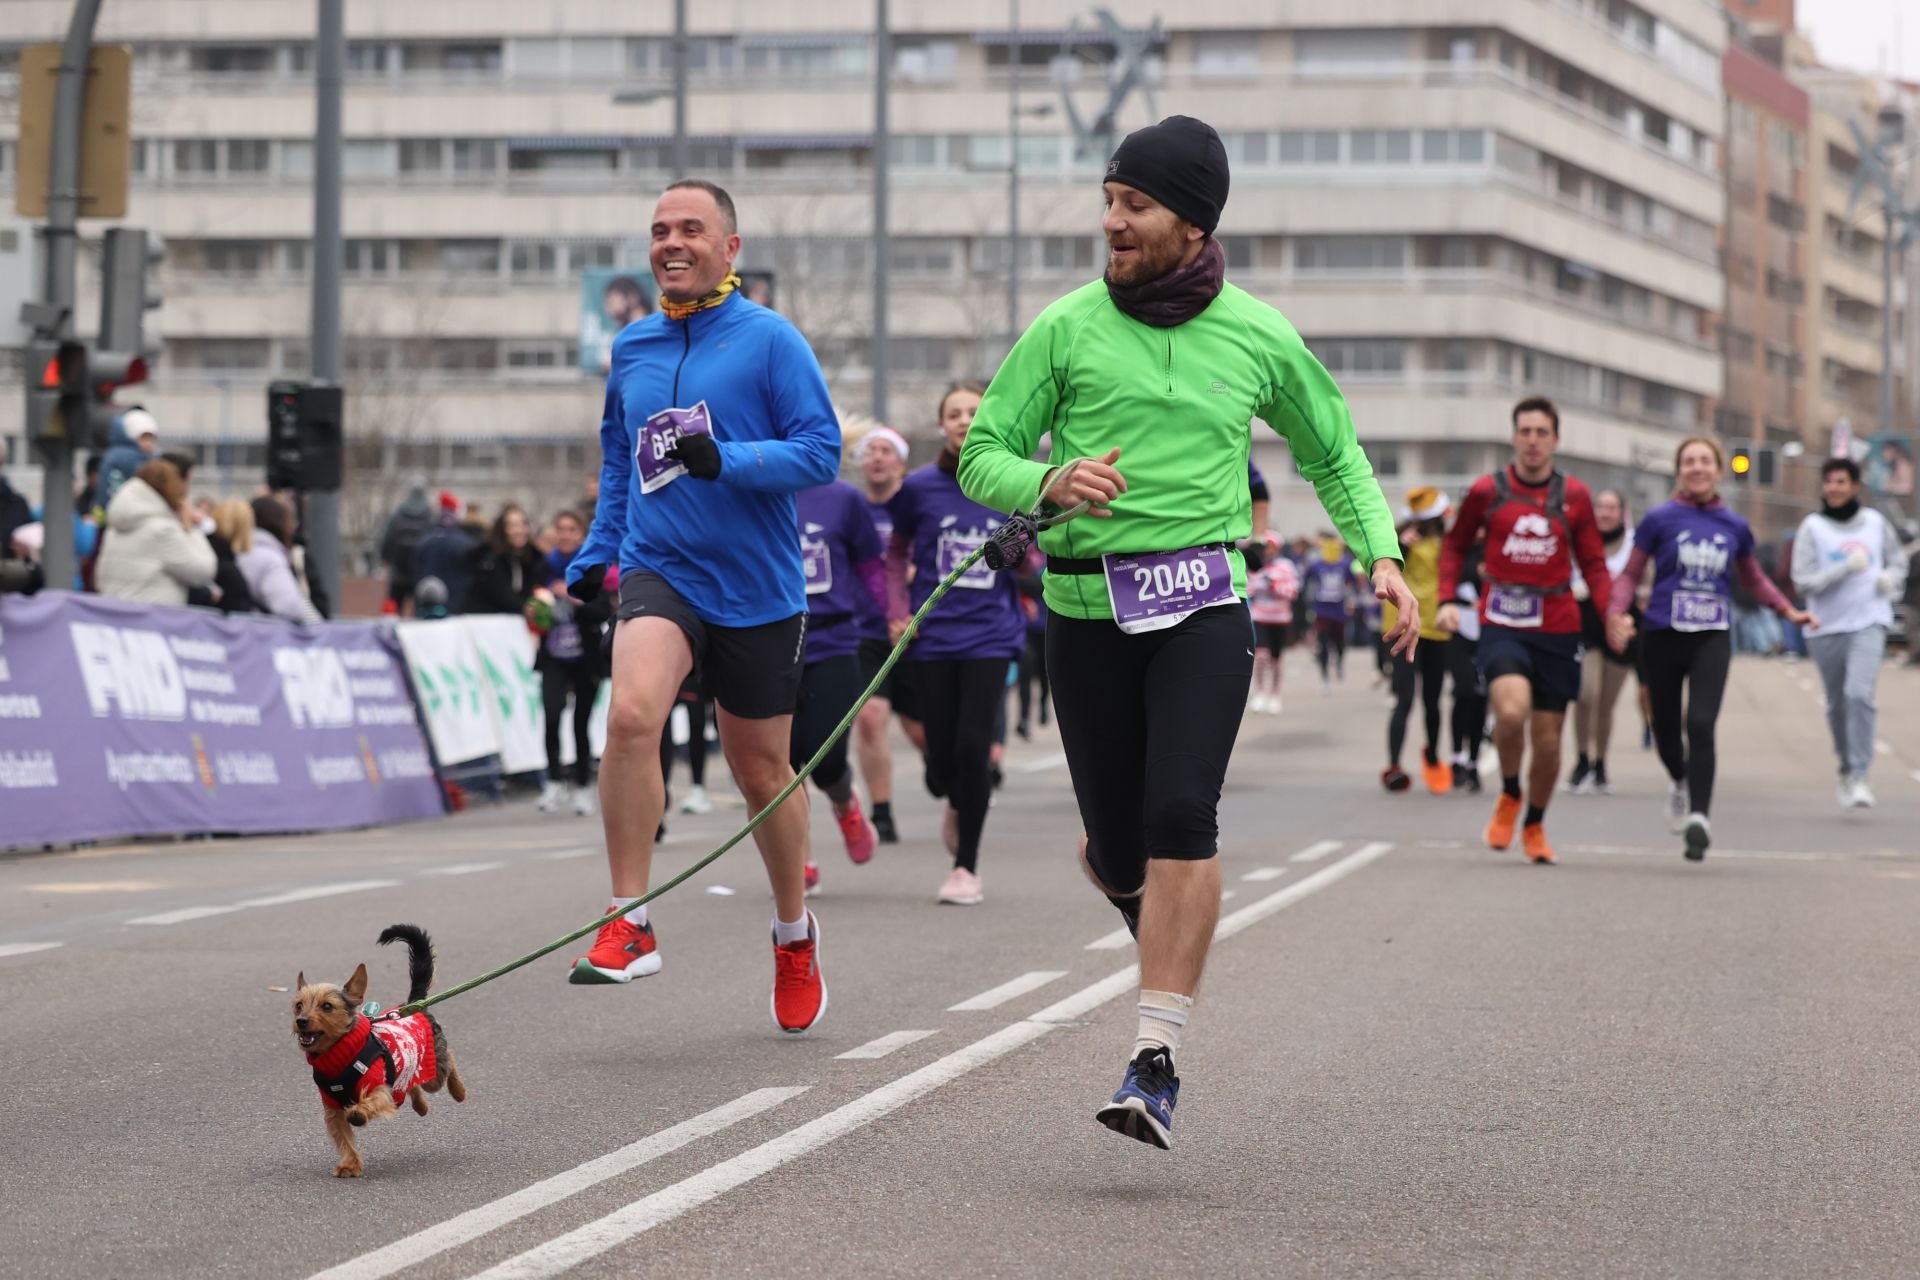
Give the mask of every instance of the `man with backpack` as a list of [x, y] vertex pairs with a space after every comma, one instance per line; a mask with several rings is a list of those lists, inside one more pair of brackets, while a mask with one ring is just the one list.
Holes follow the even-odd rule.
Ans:
[[1460, 630], [1462, 568], [1483, 527], [1486, 532], [1483, 594], [1477, 609], [1482, 625], [1476, 661], [1489, 687], [1503, 786], [1484, 836], [1490, 849], [1508, 849], [1523, 809], [1521, 771], [1529, 735], [1534, 749], [1524, 803], [1523, 848], [1534, 864], [1551, 864], [1556, 858], [1544, 831], [1544, 814], [1559, 778], [1561, 732], [1567, 706], [1579, 697], [1582, 619], [1570, 585], [1575, 562], [1596, 599], [1605, 598], [1611, 582], [1588, 486], [1554, 468], [1560, 417], [1549, 399], [1531, 396], [1512, 410], [1514, 459], [1508, 467], [1473, 482], [1440, 553], [1438, 625], [1449, 634]]
[[415, 477], [406, 498], [392, 513], [385, 527], [380, 546], [380, 555], [388, 570], [388, 598], [395, 612], [404, 612], [418, 576], [413, 565], [414, 550], [421, 539], [435, 524], [435, 512], [427, 497], [424, 479]]

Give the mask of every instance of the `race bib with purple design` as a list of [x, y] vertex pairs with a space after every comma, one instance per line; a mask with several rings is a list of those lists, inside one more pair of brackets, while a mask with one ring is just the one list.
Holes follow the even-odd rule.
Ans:
[[[936, 567], [943, 579], [950, 575], [975, 551], [985, 544], [986, 536], [978, 531], [961, 532], [952, 530], [944, 530], [939, 534], [936, 549]], [[991, 589], [994, 585], [995, 574], [982, 557], [954, 582], [956, 587], [968, 589]]]
[[833, 586], [832, 564], [829, 548], [825, 541], [809, 539], [802, 536], [801, 545], [805, 592], [808, 596], [829, 593]]
[[1231, 566], [1225, 548], [1215, 546], [1157, 553], [1111, 554], [1102, 556], [1115, 622], [1128, 635], [1171, 628], [1198, 610], [1236, 602]]
[[1730, 625], [1730, 608], [1727, 596], [1711, 592], [1675, 590], [1671, 595], [1670, 619], [1673, 630], [1685, 632], [1728, 630]]
[[1505, 585], [1494, 585], [1489, 590], [1486, 603], [1486, 618], [1489, 623], [1520, 629], [1537, 629], [1544, 624], [1544, 597], [1537, 592]]
[[686, 473], [685, 467], [675, 458], [668, 456], [684, 435], [713, 433], [708, 405], [704, 400], [689, 409], [670, 408], [650, 416], [637, 434], [635, 460], [641, 480], [641, 492], [645, 494], [661, 489]]

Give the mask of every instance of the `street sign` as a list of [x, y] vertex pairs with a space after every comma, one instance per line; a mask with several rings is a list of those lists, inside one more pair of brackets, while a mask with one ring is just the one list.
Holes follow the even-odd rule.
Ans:
[[[131, 154], [130, 122], [132, 48], [127, 45], [95, 45], [90, 52], [82, 117], [79, 218], [110, 218], [126, 215]], [[23, 47], [20, 57], [19, 128], [16, 151], [16, 212], [25, 217], [46, 217], [55, 98], [62, 47], [58, 43]]]

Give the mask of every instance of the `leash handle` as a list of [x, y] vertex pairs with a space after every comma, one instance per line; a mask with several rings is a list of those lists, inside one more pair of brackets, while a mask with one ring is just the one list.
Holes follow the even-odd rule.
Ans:
[[728, 840], [676, 876], [649, 891], [632, 904], [616, 908], [578, 928], [499, 967], [447, 989], [394, 1008], [387, 1016], [404, 1018], [490, 982], [583, 937], [639, 906], [648, 904], [690, 879], [749, 836], [804, 783], [849, 729], [866, 703], [875, 695], [917, 634], [918, 626], [959, 579], [985, 556], [991, 541], [969, 553], [938, 585], [909, 621], [906, 630], [864, 692], [858, 698], [823, 744], [779, 793]]

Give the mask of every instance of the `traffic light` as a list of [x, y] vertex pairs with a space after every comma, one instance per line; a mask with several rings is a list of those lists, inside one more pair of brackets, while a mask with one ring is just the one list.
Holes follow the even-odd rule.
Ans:
[[1753, 472], [1754, 482], [1761, 487], [1772, 487], [1776, 481], [1777, 469], [1776, 465], [1777, 453], [1773, 447], [1761, 446], [1755, 450]]
[[340, 386], [277, 380], [268, 387], [267, 483], [270, 488], [303, 491], [336, 491], [341, 487], [343, 467], [343, 398]]
[[1732, 449], [1729, 461], [1729, 469], [1733, 476], [1735, 483], [1744, 485], [1750, 481], [1753, 465], [1753, 450], [1743, 446]]
[[161, 306], [162, 297], [148, 275], [165, 257], [164, 241], [140, 228], [116, 227], [108, 230], [103, 241], [100, 346], [106, 350], [131, 353], [153, 360], [164, 348], [158, 337], [145, 333], [145, 315]]
[[85, 424], [88, 420], [89, 397], [88, 352], [84, 345], [74, 341], [33, 343], [27, 349], [27, 369], [30, 381], [27, 432], [28, 439], [36, 444], [45, 445], [67, 438], [70, 424]]

